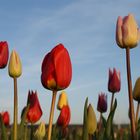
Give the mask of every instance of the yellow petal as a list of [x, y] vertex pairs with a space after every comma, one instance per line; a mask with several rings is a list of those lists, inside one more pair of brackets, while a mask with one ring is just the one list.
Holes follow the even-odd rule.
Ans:
[[19, 55], [18, 55], [16, 51], [13, 50], [11, 54], [8, 67], [9, 75], [14, 78], [15, 77], [19, 77], [21, 75], [22, 71], [22, 66]]
[[133, 91], [133, 97], [136, 101], [140, 102], [140, 77], [136, 80], [135, 85]]
[[136, 46], [137, 46], [139, 40], [138, 39], [138, 26], [134, 17], [132, 14], [129, 14], [128, 16], [124, 18], [124, 23], [122, 27], [123, 29], [123, 42], [124, 46], [131, 48], [135, 47]]
[[68, 101], [66, 92], [62, 91], [59, 97], [59, 98], [57, 106], [57, 107], [60, 111], [64, 105], [68, 105]]
[[97, 126], [97, 122], [95, 113], [93, 108], [91, 104], [89, 104], [87, 112], [87, 118], [88, 132], [90, 134], [94, 134], [94, 133], [96, 130]]

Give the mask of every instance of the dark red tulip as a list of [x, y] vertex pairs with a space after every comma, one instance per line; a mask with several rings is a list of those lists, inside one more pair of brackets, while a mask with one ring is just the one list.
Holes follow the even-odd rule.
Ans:
[[71, 114], [70, 109], [68, 105], [64, 105], [62, 109], [61, 110], [60, 114], [57, 121], [57, 125], [62, 127], [65, 128], [67, 127], [70, 121]]
[[0, 114], [2, 117], [3, 121], [6, 126], [8, 126], [10, 122], [10, 116], [8, 112], [6, 111], [1, 113]]
[[102, 94], [99, 94], [98, 99], [97, 110], [102, 113], [103, 113], [107, 111], [107, 95], [104, 94], [104, 93], [100, 93]]
[[120, 71], [117, 72], [115, 68], [114, 68], [112, 72], [110, 68], [109, 70], [109, 74], [108, 87], [108, 91], [112, 92], [113, 93], [119, 92], [120, 90], [121, 84], [120, 75]]
[[30, 91], [32, 92], [29, 91], [28, 95], [28, 99], [27, 104], [30, 104], [29, 109], [29, 111], [27, 113], [27, 118], [28, 122], [32, 123], [36, 123], [41, 117], [42, 116], [42, 112], [38, 98], [37, 93], [37, 92]]
[[72, 77], [72, 67], [70, 57], [68, 52], [66, 48], [61, 44], [59, 44], [50, 51], [45, 57], [42, 63], [42, 70], [41, 79], [42, 85], [46, 88], [50, 90], [56, 90], [56, 91], [64, 89], [68, 87], [71, 81]]
[[0, 68], [5, 68], [7, 64], [9, 56], [9, 54], [8, 43], [5, 41], [1, 41], [0, 44]]

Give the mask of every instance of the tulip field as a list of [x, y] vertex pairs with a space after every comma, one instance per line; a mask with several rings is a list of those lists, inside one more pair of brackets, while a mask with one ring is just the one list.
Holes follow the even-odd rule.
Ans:
[[[0, 41], [0, 68], [2, 69], [7, 66], [9, 75], [13, 81], [13, 91], [14, 95], [13, 110], [13, 114], [9, 114], [8, 110], [4, 111], [0, 113], [0, 140], [140, 140], [140, 121], [139, 117], [140, 95], [140, 77], [136, 80], [134, 88], [132, 90], [131, 71], [130, 50], [136, 48], [140, 40], [140, 31], [137, 24], [133, 14], [129, 14], [123, 18], [120, 16], [118, 17], [116, 27], [116, 42], [119, 47], [117, 48], [123, 50], [121, 51], [126, 51], [126, 68], [128, 89], [129, 105], [129, 114], [130, 124], [123, 126], [119, 126], [114, 123], [114, 119], [115, 113], [117, 109], [117, 100], [115, 97], [117, 92], [120, 92], [121, 88], [121, 72], [115, 68], [111, 69], [111, 67], [108, 72], [108, 90], [111, 94], [111, 100], [109, 104], [107, 102], [107, 95], [101, 92], [98, 96], [97, 106], [97, 110], [100, 114], [99, 118], [96, 117], [95, 110], [90, 102], [88, 97], [85, 97], [85, 101], [83, 111], [83, 123], [80, 125], [69, 125], [71, 118], [71, 107], [69, 104], [67, 95], [66, 90], [69, 86], [71, 82], [72, 76], [72, 62], [70, 57], [69, 52], [65, 46], [61, 43], [57, 45], [45, 55], [42, 61], [40, 77], [40, 81], [42, 85], [46, 90], [50, 90], [52, 93], [52, 97], [50, 109], [49, 120], [47, 123], [40, 120], [43, 113], [38, 96], [38, 92], [33, 90], [29, 90], [28, 93], [27, 103], [23, 109], [21, 114], [18, 114], [18, 83], [17, 79], [22, 75], [22, 63], [18, 54], [16, 50], [12, 50], [9, 58], [9, 47], [7, 41]], [[55, 109], [56, 106], [60, 113], [57, 119], [56, 123], [53, 121]], [[134, 100], [137, 101], [137, 110], [134, 109]], [[10, 115], [13, 115], [13, 124], [10, 123]], [[108, 116], [107, 117], [103, 114], [109, 110]], [[59, 96], [58, 102], [56, 104], [56, 97]], [[18, 116], [21, 116], [21, 121], [18, 120]], [[62, 93], [57, 94], [58, 90]], [[37, 125], [38, 120], [41, 122]]]

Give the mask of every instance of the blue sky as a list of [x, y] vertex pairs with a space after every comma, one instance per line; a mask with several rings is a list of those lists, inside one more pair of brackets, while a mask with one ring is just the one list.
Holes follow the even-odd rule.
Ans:
[[[8, 42], [10, 53], [14, 48], [19, 54], [22, 62], [23, 70], [22, 76], [18, 78], [19, 112], [19, 117], [23, 107], [26, 105], [28, 90], [37, 90], [41, 106], [44, 113], [41, 119], [48, 123], [51, 100], [51, 91], [44, 89], [40, 82], [41, 68], [41, 63], [46, 53], [47, 53], [55, 46], [60, 43], [63, 43], [68, 50], [70, 54], [73, 67], [73, 76], [71, 84], [65, 91], [67, 92], [70, 106], [71, 108], [71, 123], [82, 123], [83, 119], [83, 110], [86, 97], [88, 97], [90, 102], [93, 106], [96, 113], [97, 119], [99, 119], [99, 114], [96, 110], [97, 106], [98, 94], [101, 92], [105, 92], [108, 96], [108, 106], [110, 107], [111, 92], [110, 94], [107, 89], [108, 77], [108, 68], [115, 68], [121, 71], [121, 89], [120, 93], [115, 94], [118, 104], [114, 121], [117, 123], [125, 123], [129, 122], [128, 115], [128, 100], [125, 55], [125, 50], [119, 48], [116, 44], [115, 40], [116, 20], [119, 15], [124, 16], [129, 14], [127, 13], [133, 13], [140, 27], [140, 16], [139, 12], [140, 2], [139, 0], [130, 1], [126, 0], [121, 1], [103, 0], [62, 0], [58, 1], [54, 0], [44, 0], [36, 1], [38, 0], [10, 1], [6, 0], [1, 2], [0, 7], [0, 41], [6, 40]], [[12, 114], [13, 112], [13, 80], [8, 75], [7, 67], [0, 71], [0, 111], [8, 110], [11, 115], [11, 123], [13, 118]], [[140, 65], [139, 61], [140, 51], [140, 44], [135, 49], [131, 50], [132, 81], [134, 86], [135, 81], [140, 75]], [[56, 121], [59, 114], [59, 110], [55, 109], [54, 123]], [[107, 116], [108, 112], [104, 114]]]

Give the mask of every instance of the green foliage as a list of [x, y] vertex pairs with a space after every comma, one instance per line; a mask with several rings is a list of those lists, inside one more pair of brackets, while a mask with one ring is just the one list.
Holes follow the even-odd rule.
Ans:
[[83, 135], [82, 140], [88, 140], [88, 131], [87, 118], [87, 107], [88, 103], [88, 99], [87, 97], [85, 103], [84, 108], [84, 112], [83, 125]]
[[1, 115], [0, 116], [0, 120], [1, 134], [1, 140], [8, 140], [7, 131], [5, 126]]
[[104, 140], [114, 140], [114, 136], [113, 127], [113, 120], [115, 112], [117, 105], [117, 101], [116, 98], [112, 109], [112, 110], [109, 114], [106, 125], [105, 130], [104, 136]]

